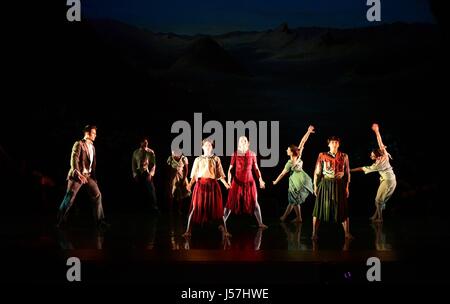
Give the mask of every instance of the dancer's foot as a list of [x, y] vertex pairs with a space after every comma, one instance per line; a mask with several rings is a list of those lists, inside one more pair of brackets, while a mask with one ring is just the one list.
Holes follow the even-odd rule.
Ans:
[[352, 240], [350, 239], [354, 239], [354, 238], [350, 233], [346, 233], [348, 234], [345, 234], [345, 239]]
[[190, 231], [186, 231], [183, 235], [182, 233], [182, 237], [190, 237], [191, 236], [191, 232]]
[[379, 218], [377, 218], [372, 221], [375, 223], [382, 223], [383, 221], [383, 219]]
[[280, 219], [281, 222], [283, 222], [287, 219], [283, 216], [281, 216]]
[[269, 227], [268, 226], [262, 223], [261, 224], [260, 223], [258, 227], [261, 229], [265, 229]]
[[293, 223], [302, 223], [302, 218], [296, 218], [291, 221]]
[[225, 229], [224, 225], [219, 225], [219, 230], [223, 233], [224, 237], [232, 237], [232, 235]]
[[228, 232], [224, 232], [224, 237], [226, 238], [230, 238], [233, 236]]

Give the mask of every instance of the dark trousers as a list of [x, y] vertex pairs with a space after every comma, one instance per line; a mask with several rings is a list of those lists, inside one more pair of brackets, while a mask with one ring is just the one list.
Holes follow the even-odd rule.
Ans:
[[145, 199], [149, 204], [149, 207], [152, 209], [157, 210], [158, 208], [157, 204], [157, 200], [155, 188], [153, 181], [151, 178], [150, 174], [146, 173], [141, 173], [136, 176], [136, 180], [139, 187], [142, 192]]
[[89, 197], [93, 204], [93, 211], [95, 219], [99, 222], [104, 219], [104, 214], [102, 204], [102, 197], [96, 181], [90, 177], [87, 177], [88, 182], [86, 184], [82, 184], [77, 181], [69, 179], [66, 193], [62, 202], [59, 208], [58, 219], [59, 224], [66, 219], [69, 210], [73, 204], [75, 200], [76, 196], [78, 192], [81, 187], [87, 187]]

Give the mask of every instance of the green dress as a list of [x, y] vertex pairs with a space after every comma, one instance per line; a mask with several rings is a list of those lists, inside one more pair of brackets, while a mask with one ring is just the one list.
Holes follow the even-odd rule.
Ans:
[[308, 175], [302, 168], [304, 162], [300, 159], [298, 159], [294, 166], [292, 160], [288, 160], [286, 164], [284, 169], [290, 173], [289, 181], [288, 198], [288, 203], [294, 205], [299, 205], [305, 202], [306, 199], [310, 193], [313, 193], [313, 188], [312, 179]]

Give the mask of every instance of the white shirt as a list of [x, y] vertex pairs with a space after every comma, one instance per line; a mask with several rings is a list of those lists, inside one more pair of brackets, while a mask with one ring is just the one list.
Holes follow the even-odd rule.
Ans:
[[366, 175], [367, 174], [373, 172], [378, 172], [380, 175], [380, 179], [383, 180], [395, 180], [396, 178], [392, 167], [390, 164], [389, 159], [389, 155], [387, 154], [377, 158], [374, 163], [370, 166], [361, 167]]
[[89, 173], [91, 172], [92, 168], [92, 166], [94, 158], [94, 151], [93, 144], [87, 142], [87, 145], [89, 153], [90, 162]]

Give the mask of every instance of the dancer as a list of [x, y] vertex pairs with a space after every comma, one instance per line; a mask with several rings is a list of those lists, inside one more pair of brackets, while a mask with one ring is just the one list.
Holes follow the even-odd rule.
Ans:
[[[265, 189], [265, 184], [262, 178], [257, 162], [256, 154], [252, 151], [249, 150], [249, 142], [246, 136], [240, 136], [238, 143], [238, 150], [234, 152], [228, 172], [228, 184], [232, 184], [229, 192], [226, 206], [224, 210], [224, 221], [226, 222], [231, 212], [238, 214], [254, 214], [258, 223], [258, 228], [268, 228], [262, 221], [261, 209], [257, 199], [257, 191], [255, 181], [252, 172], [253, 171], [258, 179], [260, 188]], [[234, 177], [232, 180], [232, 174], [231, 172], [234, 167]]]
[[377, 139], [378, 145], [378, 149], [374, 149], [371, 153], [370, 158], [375, 162], [370, 166], [359, 167], [351, 170], [353, 172], [363, 171], [366, 174], [373, 172], [378, 172], [380, 175], [380, 184], [376, 196], [375, 201], [376, 211], [370, 219], [374, 222], [382, 222], [383, 218], [382, 213], [385, 208], [387, 202], [391, 197], [396, 187], [396, 177], [388, 159], [392, 159], [390, 154], [387, 151], [383, 143], [378, 124], [374, 123], [372, 127]]
[[97, 134], [97, 127], [92, 125], [88, 125], [84, 127], [84, 135], [83, 139], [75, 142], [72, 149], [70, 164], [71, 167], [67, 176], [67, 189], [63, 200], [59, 208], [57, 219], [57, 227], [59, 228], [66, 220], [68, 212], [75, 200], [77, 193], [81, 187], [86, 186], [90, 199], [93, 203], [94, 213], [98, 227], [102, 229], [110, 227], [104, 220], [104, 218], [101, 193], [98, 187], [95, 173], [96, 165], [96, 154], [94, 144]]
[[169, 173], [169, 201], [170, 209], [172, 212], [173, 205], [177, 203], [178, 212], [181, 213], [182, 209], [182, 204], [183, 200], [191, 194], [187, 189], [188, 182], [187, 178], [188, 172], [188, 161], [187, 157], [182, 154], [181, 151], [172, 151], [172, 153], [167, 160], [170, 172]]
[[301, 140], [298, 147], [294, 145], [290, 145], [287, 150], [287, 154], [290, 158], [287, 162], [283, 170], [273, 183], [275, 185], [289, 172], [288, 205], [284, 213], [280, 218], [283, 223], [293, 210], [296, 212], [296, 218], [292, 222], [302, 223], [301, 208], [301, 204], [303, 204], [310, 193], [313, 193], [312, 182], [311, 178], [308, 175], [303, 169], [303, 162], [301, 159], [304, 146], [310, 135], [315, 132], [313, 126], [309, 126], [307, 131]]
[[195, 187], [193, 191], [186, 232], [182, 235], [186, 237], [191, 236], [191, 229], [192, 222], [197, 223], [203, 223], [215, 220], [222, 221], [223, 225], [220, 226], [221, 230], [227, 237], [231, 235], [227, 232], [226, 224], [223, 217], [223, 210], [222, 195], [220, 187], [217, 181], [218, 178], [224, 185], [227, 189], [231, 188], [225, 179], [225, 175], [219, 157], [213, 154], [213, 148], [214, 142], [210, 139], [206, 139], [202, 141], [203, 155], [196, 158], [194, 162], [191, 174], [191, 179], [187, 189], [190, 191], [195, 182]]
[[339, 151], [340, 141], [338, 137], [333, 136], [328, 139], [329, 152], [320, 153], [317, 160], [314, 176], [314, 191], [316, 198], [313, 214], [313, 228], [312, 239], [317, 240], [318, 229], [321, 221], [327, 222], [332, 221], [342, 223], [344, 230], [346, 239], [350, 239], [354, 237], [350, 234], [348, 212], [348, 204], [350, 177], [349, 159], [347, 155]]
[[155, 191], [155, 187], [153, 182], [153, 178], [155, 174], [156, 166], [155, 154], [153, 150], [148, 147], [149, 141], [147, 137], [143, 137], [140, 142], [140, 147], [133, 152], [132, 159], [132, 171], [133, 177], [137, 184], [144, 192], [147, 200], [150, 204], [152, 210], [158, 213], [159, 209], [157, 205], [157, 199]]

